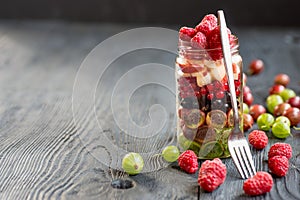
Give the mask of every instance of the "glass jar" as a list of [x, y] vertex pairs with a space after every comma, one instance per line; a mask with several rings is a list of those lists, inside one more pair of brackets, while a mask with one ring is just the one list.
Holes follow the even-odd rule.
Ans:
[[[221, 48], [213, 49], [196, 49], [192, 47], [189, 42], [179, 40], [178, 51], [178, 56], [176, 59], [176, 68], [175, 72], [176, 80], [176, 98], [177, 120], [177, 136], [179, 147], [183, 150], [192, 149], [200, 159], [224, 158], [230, 156], [227, 143], [230, 132], [233, 127], [233, 115], [227, 77]], [[242, 59], [239, 53], [239, 46], [238, 39], [234, 38], [231, 48], [234, 78], [237, 99], [242, 127], [242, 112], [243, 82]]]

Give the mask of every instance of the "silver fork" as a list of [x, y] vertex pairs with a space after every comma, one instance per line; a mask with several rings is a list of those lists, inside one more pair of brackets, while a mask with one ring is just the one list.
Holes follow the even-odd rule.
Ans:
[[234, 82], [232, 66], [231, 54], [228, 36], [225, 18], [222, 9], [218, 13], [218, 17], [220, 28], [221, 38], [222, 44], [222, 48], [224, 56], [225, 66], [228, 78], [228, 82], [231, 95], [231, 102], [233, 109], [234, 123], [234, 127], [229, 137], [228, 141], [228, 145], [229, 151], [236, 167], [237, 167], [238, 171], [243, 179], [245, 179], [255, 175], [256, 172], [253, 161], [248, 142], [247, 142], [245, 137], [243, 133], [240, 128], [239, 118]]

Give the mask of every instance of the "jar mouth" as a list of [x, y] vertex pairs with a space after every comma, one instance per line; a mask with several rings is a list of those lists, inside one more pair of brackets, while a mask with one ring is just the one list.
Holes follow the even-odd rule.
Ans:
[[[181, 40], [179, 37], [178, 48], [179, 51], [182, 50], [192, 53], [198, 53], [209, 52], [218, 50], [222, 50], [221, 43], [215, 43], [217, 47], [218, 46], [220, 45], [220, 47], [216, 48], [196, 48], [192, 46], [190, 41], [187, 41]], [[239, 46], [239, 42], [237, 37], [232, 35], [234, 37], [231, 40], [231, 51], [236, 50], [238, 50]]]
[[[223, 58], [223, 55], [222, 46], [220, 43], [216, 43], [215, 47], [216, 46], [220, 46], [217, 48], [210, 48], [212, 49], [206, 48], [201, 48], [203, 49], [196, 48], [192, 46], [190, 41], [186, 41], [179, 39], [178, 48], [179, 57], [181, 57], [196, 60], [219, 60]], [[231, 46], [231, 54], [234, 55], [238, 53], [239, 51], [239, 44], [238, 39], [237, 37], [232, 35], [230, 46]]]

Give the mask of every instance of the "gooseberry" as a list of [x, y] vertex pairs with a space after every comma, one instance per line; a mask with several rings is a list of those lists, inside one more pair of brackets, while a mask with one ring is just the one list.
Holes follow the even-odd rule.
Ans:
[[266, 105], [269, 112], [273, 114], [275, 107], [280, 104], [284, 102], [281, 96], [276, 94], [271, 94], [273, 95], [268, 96], [266, 100]]
[[249, 112], [249, 113], [252, 117], [254, 121], [256, 121], [259, 115], [264, 114], [262, 113], [266, 113], [266, 111], [265, 107], [259, 104], [255, 104], [251, 106], [250, 105]]
[[296, 96], [291, 98], [287, 101], [292, 107], [296, 107], [300, 109], [300, 97], [299, 96]]
[[257, 124], [259, 129], [261, 130], [268, 131], [272, 126], [275, 120], [273, 116], [269, 113], [264, 113], [260, 115], [257, 119]]
[[171, 145], [172, 146], [168, 146], [163, 149], [162, 153], [162, 157], [168, 162], [175, 162], [178, 158], [180, 154], [180, 152], [177, 146]]
[[290, 134], [290, 126], [288, 126], [288, 124], [281, 121], [277, 121], [279, 122], [275, 122], [272, 127], [272, 132], [275, 137], [282, 139], [287, 138]]
[[285, 89], [278, 94], [283, 98], [284, 101], [290, 100], [289, 99], [296, 96], [296, 93], [291, 89], [287, 88]]
[[254, 121], [251, 115], [249, 114], [247, 114], [243, 113], [243, 130], [246, 131], [250, 129], [250, 127], [251, 129], [254, 123]]
[[127, 154], [123, 157], [122, 163], [122, 167], [126, 173], [128, 173], [130, 175], [134, 175], [140, 173], [142, 170], [144, 165], [144, 161], [140, 154], [132, 152]]
[[290, 80], [289, 76], [287, 74], [281, 73], [279, 74], [277, 74], [274, 78], [274, 84], [279, 84], [285, 86], [285, 87], [289, 84]]
[[283, 116], [280, 116], [276, 118], [274, 123], [278, 122], [282, 122], [285, 123], [290, 127], [291, 124], [290, 121], [287, 117]]
[[258, 59], [255, 59], [251, 61], [249, 65], [249, 71], [248, 71], [250, 75], [255, 75], [261, 73], [264, 69], [264, 62], [262, 60]]
[[272, 94], [278, 94], [284, 90], [285, 88], [285, 86], [278, 84], [277, 84], [273, 85], [273, 86], [269, 88], [269, 92], [270, 96]]
[[284, 116], [285, 116], [290, 120], [291, 124], [291, 126], [297, 126], [298, 123], [300, 123], [300, 109], [299, 109], [295, 107], [293, 107], [289, 108], [285, 113]]
[[280, 104], [276, 106], [275, 106], [273, 114], [276, 118], [277, 117], [283, 115], [284, 115], [287, 110], [288, 109], [292, 106], [291, 105], [287, 103], [282, 103]]

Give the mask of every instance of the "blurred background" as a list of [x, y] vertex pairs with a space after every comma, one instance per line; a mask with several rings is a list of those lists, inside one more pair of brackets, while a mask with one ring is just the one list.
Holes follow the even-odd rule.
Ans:
[[278, 0], [268, 1], [254, 0], [248, 1], [226, 0], [161, 0], [87, 0], [23, 0], [1, 0], [0, 15], [0, 19], [58, 19], [74, 21], [126, 23], [159, 24], [187, 25], [194, 26], [206, 13], [215, 13], [219, 9], [223, 9], [229, 22], [233, 26], [287, 26], [300, 27], [299, 12], [299, 0], [288, 0], [282, 1]]

